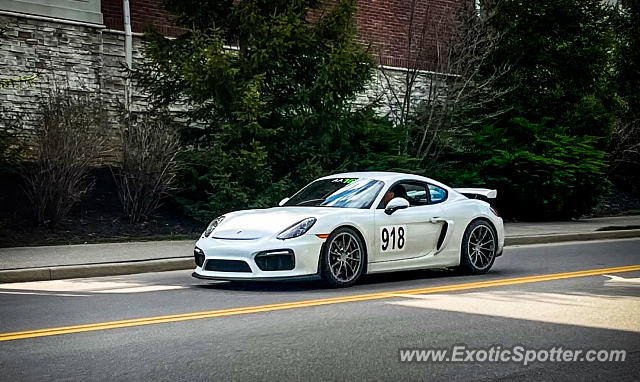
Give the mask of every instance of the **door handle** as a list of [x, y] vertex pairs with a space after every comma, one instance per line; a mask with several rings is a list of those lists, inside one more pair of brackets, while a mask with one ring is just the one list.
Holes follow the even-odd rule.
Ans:
[[446, 222], [447, 220], [443, 218], [437, 217], [432, 217], [431, 219], [430, 217], [430, 222], [433, 223], [439, 223]]

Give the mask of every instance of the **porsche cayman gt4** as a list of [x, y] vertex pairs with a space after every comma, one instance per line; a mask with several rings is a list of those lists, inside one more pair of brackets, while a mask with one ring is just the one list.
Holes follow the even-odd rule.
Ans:
[[496, 190], [477, 188], [455, 189], [423, 176], [385, 172], [352, 172], [323, 177], [311, 183], [289, 198], [282, 199], [278, 207], [230, 212], [213, 220], [197, 242], [194, 251], [196, 266], [193, 276], [201, 279], [234, 280], [322, 279], [331, 286], [350, 286], [365, 274], [406, 270], [455, 267], [472, 274], [486, 273], [491, 268], [496, 258], [502, 254], [504, 239], [503, 222], [494, 208], [486, 201], [496, 197]]

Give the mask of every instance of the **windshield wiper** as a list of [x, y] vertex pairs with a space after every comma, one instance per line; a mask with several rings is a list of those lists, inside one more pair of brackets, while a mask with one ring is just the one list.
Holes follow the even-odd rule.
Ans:
[[319, 198], [321, 199], [312, 199], [303, 201], [296, 204], [298, 206], [308, 205], [308, 204], [320, 202], [324, 202], [325, 199], [323, 198]]

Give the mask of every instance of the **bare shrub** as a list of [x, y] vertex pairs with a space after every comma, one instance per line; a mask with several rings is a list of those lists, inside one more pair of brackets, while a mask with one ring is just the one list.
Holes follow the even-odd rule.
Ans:
[[638, 170], [640, 167], [640, 120], [624, 120], [620, 119], [614, 123], [607, 155], [607, 159], [609, 175], [611, 179], [615, 179], [626, 188], [636, 192], [640, 192], [640, 174]]
[[25, 150], [24, 142], [21, 141], [16, 132], [21, 128], [21, 119], [13, 118], [0, 111], [0, 174], [16, 172], [20, 167], [20, 162]]
[[120, 168], [112, 171], [124, 213], [131, 223], [136, 223], [148, 217], [161, 205], [161, 201], [171, 188], [177, 171], [177, 162], [176, 157], [179, 151], [179, 140], [175, 128], [167, 116], [153, 117], [148, 112], [135, 115], [131, 114], [124, 117], [120, 136], [121, 140], [121, 157]]
[[[396, 80], [386, 68], [381, 71], [389, 90], [387, 103], [396, 124], [407, 126], [407, 137], [400, 151], [413, 154], [423, 166], [436, 161], [442, 150], [457, 145], [460, 137], [465, 135], [471, 127], [488, 123], [508, 110], [494, 106], [494, 102], [512, 90], [497, 90], [494, 85], [511, 69], [510, 65], [488, 68], [487, 62], [502, 37], [500, 33], [489, 27], [493, 14], [476, 10], [474, 2], [468, 2], [442, 14], [416, 0], [410, 0], [409, 23], [404, 26], [404, 37], [406, 69], [403, 76]], [[430, 33], [434, 33], [435, 48], [431, 40]]]
[[105, 141], [101, 133], [107, 127], [107, 117], [102, 107], [101, 100], [85, 92], [54, 88], [44, 94], [37, 113], [37, 128], [34, 141], [36, 158], [35, 162], [27, 166], [23, 172], [25, 193], [31, 201], [37, 223], [52, 226], [68, 215], [70, 210], [93, 186], [94, 182], [89, 173], [90, 167], [96, 165], [105, 152]]

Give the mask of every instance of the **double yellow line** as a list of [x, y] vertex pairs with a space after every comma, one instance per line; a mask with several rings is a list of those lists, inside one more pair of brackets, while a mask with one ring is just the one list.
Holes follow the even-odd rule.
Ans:
[[412, 289], [329, 298], [255, 306], [170, 315], [124, 320], [60, 327], [5, 333], [0, 333], [0, 341], [7, 341], [21, 339], [103, 330], [193, 320], [291, 309], [316, 306], [399, 297], [410, 295], [427, 294], [485, 288], [572, 278], [624, 272], [636, 271], [640, 270], [640, 265], [607, 268], [532, 276], [458, 284]]

